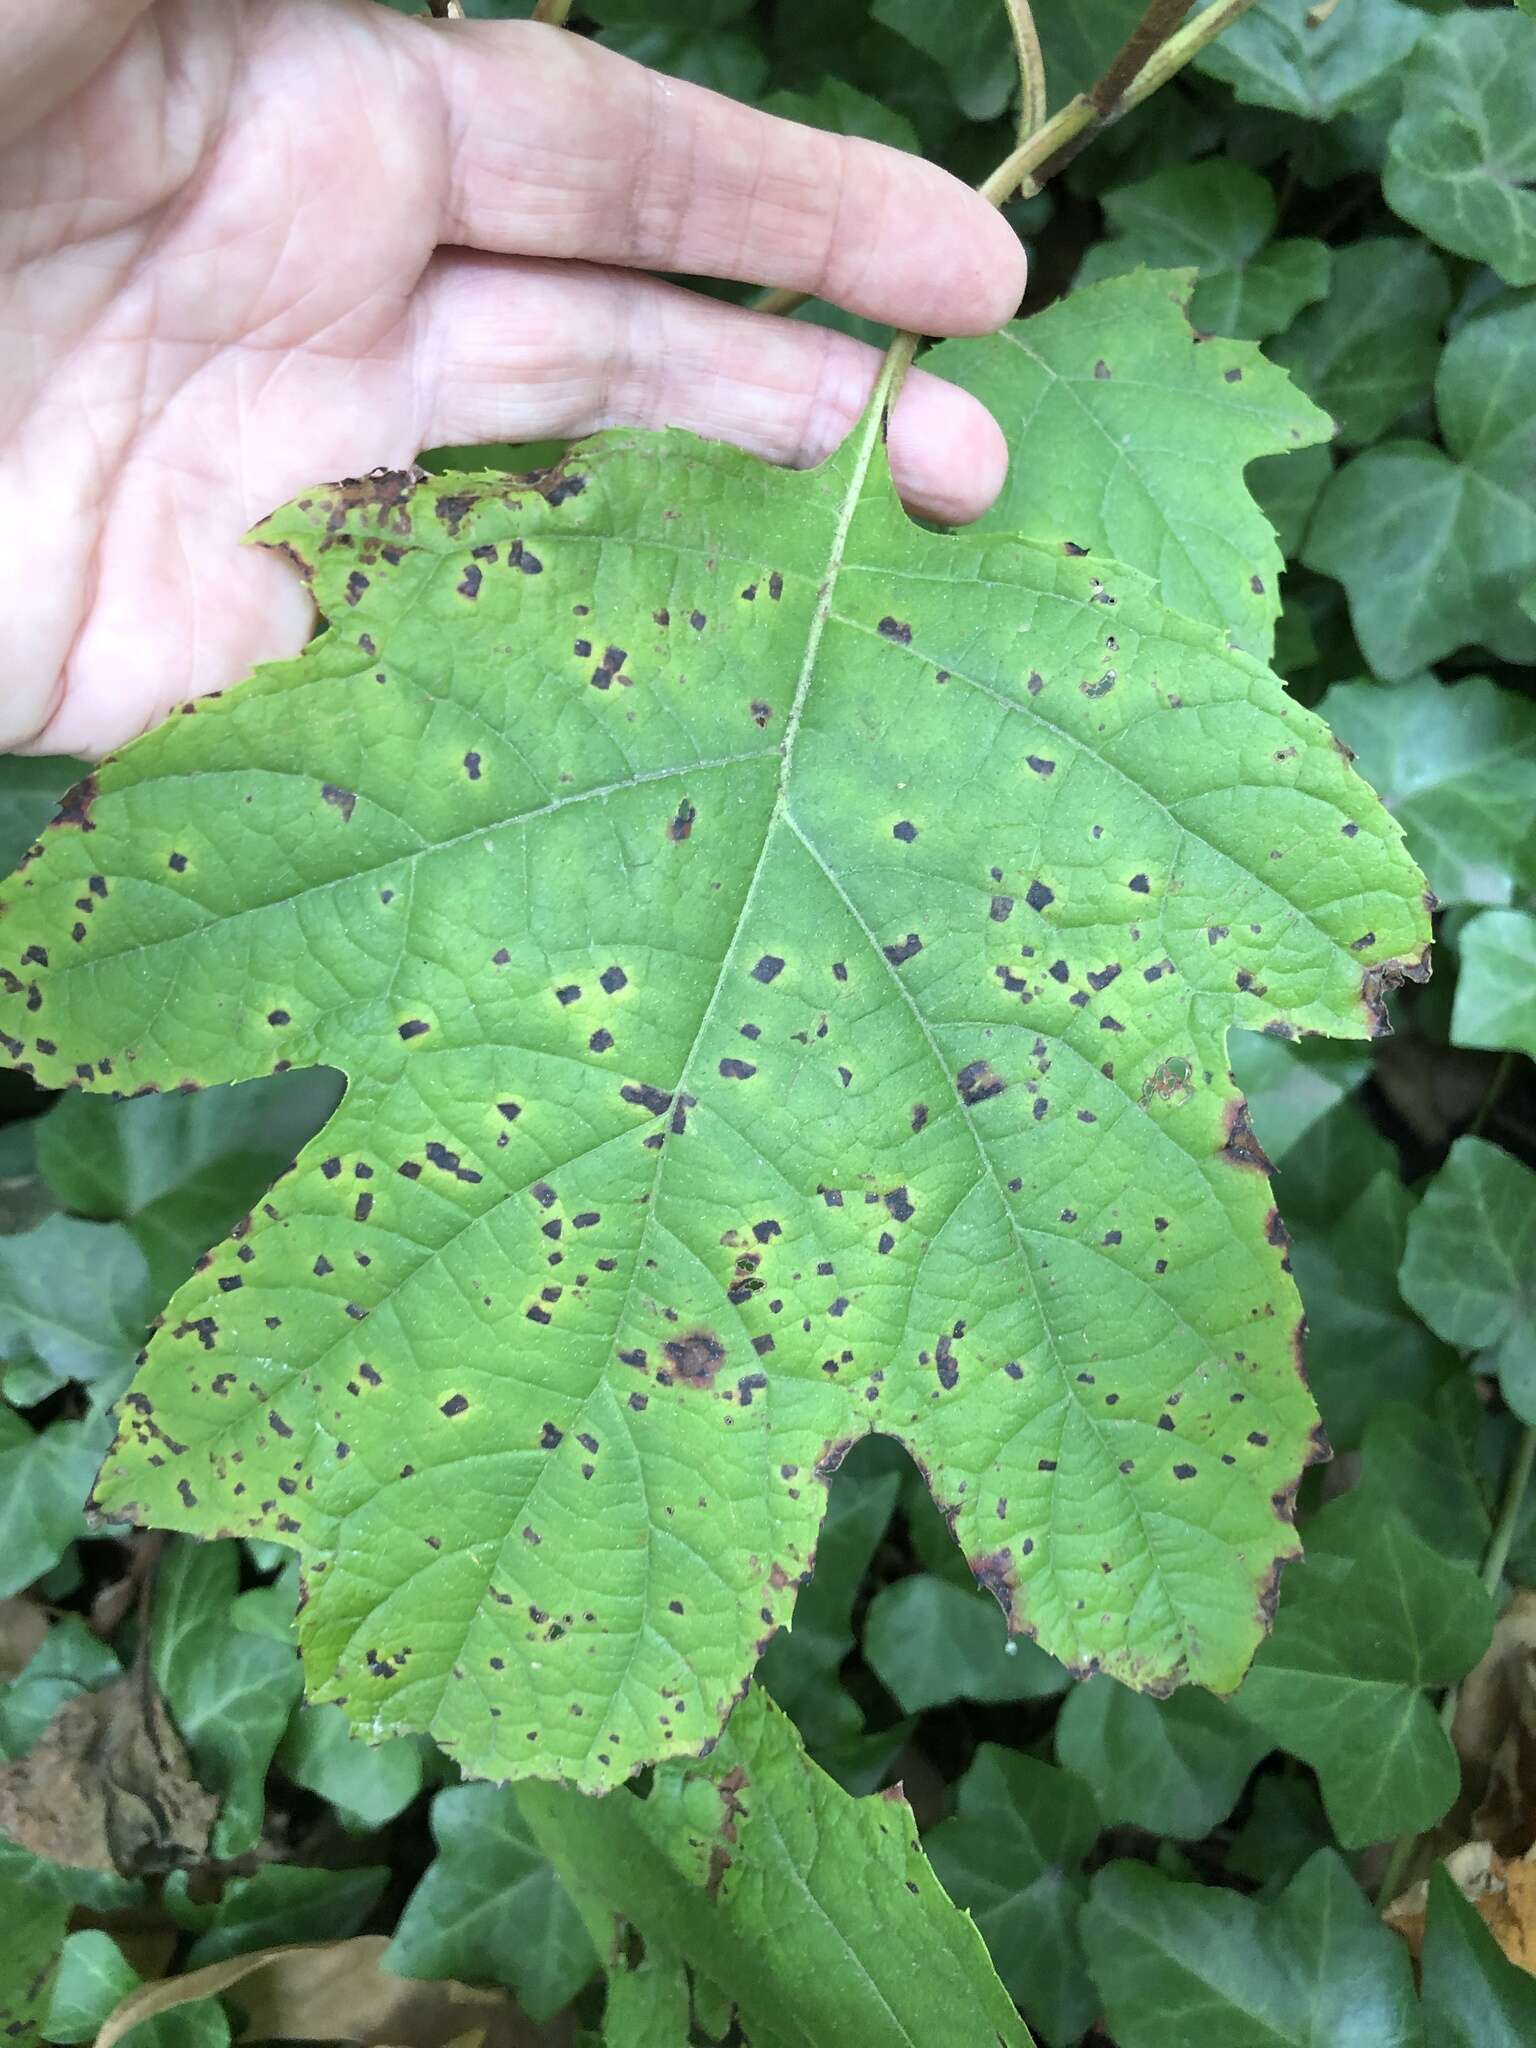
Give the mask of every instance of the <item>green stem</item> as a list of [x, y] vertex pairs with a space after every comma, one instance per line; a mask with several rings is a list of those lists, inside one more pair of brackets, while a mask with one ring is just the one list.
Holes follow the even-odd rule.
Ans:
[[566, 23], [572, 10], [573, 0], [537, 0], [532, 16], [534, 21], [562, 28]]
[[1042, 52], [1029, 0], [1005, 0], [1014, 40], [1020, 82], [1020, 111], [1016, 142], [1022, 145], [1045, 120], [1047, 108], [1046, 85]]
[[[1480, 1579], [1491, 1598], [1497, 1594], [1536, 1461], [1536, 1425], [1524, 1429], [1482, 1564]], [[1375, 1895], [1378, 1908], [1386, 1908], [1399, 1893], [1421, 1838], [1413, 1831], [1396, 1839]], [[1453, 1726], [1461, 1691], [1458, 1683], [1446, 1689], [1439, 1708], [1439, 1724], [1449, 1738]]]
[[[1092, 93], [1076, 96], [1019, 144], [976, 189], [993, 204], [1001, 207], [1017, 193], [1032, 194], [1097, 132], [1164, 84], [1253, 4], [1253, 0], [1217, 0], [1158, 47], [1106, 114], [1096, 103]], [[754, 310], [777, 314], [790, 313], [805, 303], [810, 294], [777, 288], [763, 293], [754, 303]], [[1102, 96], [1102, 82], [1092, 90]]]
[[1505, 1050], [1495, 1068], [1486, 1090], [1468, 1127], [1466, 1135], [1476, 1135], [1481, 1132], [1494, 1106], [1502, 1093], [1516, 1062], [1517, 1054], [1512, 1050]]
[[[1090, 91], [1071, 100], [998, 165], [978, 189], [995, 204], [1002, 205], [1026, 184], [1032, 192], [1079, 152], [1098, 131], [1140, 103], [1171, 78], [1253, 4], [1253, 0], [1218, 0], [1153, 48], [1129, 82], [1108, 95], [1120, 57]], [[1149, 28], [1164, 33], [1172, 8], [1150, 8], [1125, 48], [1149, 48]]]

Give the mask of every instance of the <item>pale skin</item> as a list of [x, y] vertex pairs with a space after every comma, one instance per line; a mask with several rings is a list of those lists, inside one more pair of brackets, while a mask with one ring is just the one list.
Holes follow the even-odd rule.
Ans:
[[[985, 202], [936, 168], [875, 144], [808, 131], [660, 76], [565, 32], [532, 24], [418, 21], [358, 0], [0, 0], [0, 748], [99, 756], [154, 725], [171, 706], [299, 649], [313, 629], [311, 600], [286, 562], [239, 542], [253, 522], [312, 482], [405, 463], [432, 444], [574, 436], [608, 425], [681, 426], [797, 467], [827, 455], [862, 411], [879, 353], [831, 330], [746, 311], [656, 280], [659, 270], [805, 290], [880, 321], [934, 335], [985, 333], [1013, 315], [1025, 282], [1018, 240]], [[998, 427], [973, 399], [919, 370], [903, 385], [888, 443], [897, 485], [911, 508], [953, 522], [978, 517], [1000, 489], [1007, 457]]]

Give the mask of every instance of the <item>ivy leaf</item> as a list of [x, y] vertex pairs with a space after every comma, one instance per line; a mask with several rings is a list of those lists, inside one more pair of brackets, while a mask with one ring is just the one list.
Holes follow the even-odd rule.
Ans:
[[1442, 1865], [1436, 1864], [1429, 1877], [1429, 1911], [1422, 1958], [1423, 1978], [1422, 1996], [1427, 2028], [1437, 2048], [1518, 2048], [1536, 2038], [1536, 1979], [1503, 1954], [1493, 1933]]
[[1523, 910], [1487, 910], [1470, 920], [1459, 936], [1460, 963], [1451, 1026], [1452, 1043], [1466, 1047], [1518, 1050], [1536, 1058], [1536, 918]]
[[814, 92], [778, 91], [768, 94], [761, 102], [764, 111], [833, 133], [860, 136], [912, 152], [919, 152], [918, 138], [907, 117], [833, 75], [821, 79]]
[[1141, 0], [1099, 0], [1091, 7], [1084, 7], [1075, 0], [1035, 0], [1033, 10], [1046, 70], [1049, 100], [1053, 107], [1086, 90], [1101, 76], [1131, 35], [1145, 11]]
[[1265, 1773], [1255, 1780], [1244, 1823], [1232, 1838], [1226, 1859], [1226, 1871], [1272, 1889], [1283, 1889], [1317, 1850], [1332, 1847], [1332, 1834], [1313, 1785], [1305, 1776]]
[[1194, 2041], [1219, 2041], [1223, 2048], [1424, 2048], [1407, 1947], [1383, 1926], [1337, 1854], [1318, 1851], [1274, 1900], [1244, 1898], [1230, 1889], [1173, 1882], [1143, 1864], [1117, 1861], [1097, 1874], [1082, 1922], [1089, 1959], [1114, 2038], [1121, 2048], [1182, 2048]]
[[101, 1689], [121, 1677], [121, 1667], [115, 1653], [94, 1635], [82, 1617], [66, 1614], [53, 1623], [40, 1646], [21, 1673], [0, 1691], [0, 1754], [9, 1759], [19, 1758], [41, 1737], [57, 1710], [80, 1692]]
[[924, 363], [988, 403], [1006, 433], [1012, 461], [1003, 493], [978, 528], [1064, 537], [1094, 553], [1105, 552], [1154, 578], [1165, 603], [1183, 615], [1225, 628], [1238, 646], [1266, 655], [1272, 642], [1282, 560], [1268, 524], [1243, 485], [1243, 467], [1254, 458], [1323, 441], [1331, 432], [1328, 420], [1251, 344], [1212, 338], [1195, 345], [1183, 308], [1194, 282], [1188, 273], [1140, 273], [1088, 287], [989, 338], [943, 342]]
[[86, 1533], [82, 1509], [95, 1472], [111, 1440], [111, 1426], [104, 1416], [78, 1421], [55, 1420], [38, 1429], [12, 1409], [0, 1403], [0, 1599], [21, 1591], [56, 1565], [70, 1543]]
[[46, 2039], [60, 2044], [91, 2041], [120, 2002], [143, 1981], [107, 1932], [89, 1928], [70, 1933], [63, 1943], [46, 2015]]
[[1509, 905], [1528, 856], [1529, 825], [1536, 808], [1536, 704], [1479, 676], [1445, 685], [1426, 672], [1387, 691], [1367, 682], [1335, 684], [1319, 709], [1403, 827], [1409, 847], [1441, 904]]
[[648, 24], [617, 27], [600, 32], [594, 40], [666, 76], [676, 77], [743, 101], [756, 99], [769, 74], [769, 62], [760, 44], [754, 37], [728, 29], [673, 28]]
[[[74, 1092], [64, 1096], [38, 1124], [38, 1168], [61, 1204], [85, 1215], [119, 1218], [128, 1226], [117, 1233], [146, 1269], [149, 1289], [157, 1306], [183, 1277], [189, 1265], [243, 1217], [335, 1108], [339, 1093], [334, 1076], [324, 1073], [278, 1075], [242, 1088], [216, 1088], [194, 1095], [148, 1095], [120, 1103]], [[141, 1307], [128, 1349], [137, 1350], [147, 1316]], [[103, 1270], [101, 1315], [110, 1290]]]
[[1189, 305], [1189, 315], [1197, 331], [1257, 341], [1287, 328], [1303, 308], [1329, 291], [1331, 252], [1318, 240], [1273, 240], [1278, 208], [1270, 184], [1248, 167], [1221, 158], [1165, 169], [1142, 181], [1104, 194], [1101, 202], [1115, 238], [1090, 245], [1077, 280], [1083, 286], [1144, 267], [1195, 267], [1199, 273]]
[[1478, 1368], [1498, 1375], [1505, 1400], [1526, 1423], [1536, 1423], [1536, 1174], [1498, 1147], [1474, 1136], [1458, 1138], [1446, 1162], [1431, 1182], [1409, 1226], [1400, 1277], [1404, 1297], [1447, 1343], [1482, 1353]]
[[752, 12], [752, 0], [582, 0], [582, 13], [604, 27], [646, 27], [652, 25], [697, 34], [728, 27]]
[[1426, 26], [1422, 12], [1401, 0], [1355, 0], [1320, 17], [1308, 0], [1257, 0], [1255, 5], [1227, 28], [1196, 60], [1198, 69], [1231, 85], [1239, 100], [1320, 122], [1329, 122], [1344, 111], [1372, 101], [1400, 73]]
[[1510, 285], [1536, 284], [1536, 136], [1529, 114], [1536, 97], [1536, 28], [1507, 11], [1456, 9], [1428, 28], [1406, 72], [1403, 110], [1391, 133], [1382, 186], [1389, 206], [1441, 246], [1488, 265]]
[[383, 1966], [399, 1976], [492, 1981], [508, 1985], [534, 2021], [546, 2021], [569, 2002], [595, 1972], [598, 1958], [571, 1897], [529, 1829], [510, 1788], [476, 1784], [444, 1788], [433, 1799], [431, 1823], [438, 1853], [405, 1906]]
[[1097, 1839], [1101, 1822], [1091, 1786], [1074, 1775], [1011, 1749], [983, 1742], [958, 1786], [956, 1812], [926, 1833], [923, 1844], [938, 1879], [955, 1903], [970, 1913], [987, 1944], [1004, 1985], [1048, 2048], [1077, 2041], [1094, 2018], [1094, 1997], [1076, 1928], [1088, 1886], [1079, 1869]]
[[[265, 529], [306, 563], [334, 628], [302, 657], [167, 725], [102, 769], [9, 892], [0, 937], [41, 995], [0, 998], [26, 1064], [165, 1086], [318, 1062], [349, 1073], [345, 1101], [251, 1223], [178, 1292], [130, 1394], [98, 1504], [180, 1529], [292, 1541], [309, 1576], [299, 1633], [314, 1688], [373, 1735], [427, 1727], [470, 1772], [604, 1785], [710, 1740], [809, 1565], [830, 1474], [854, 1439], [880, 1429], [916, 1452], [979, 1578], [1062, 1660], [1152, 1686], [1237, 1683], [1258, 1635], [1315, 1419], [1292, 1351], [1300, 1313], [1223, 1043], [1229, 1023], [1361, 1037], [1384, 1027], [1383, 989], [1424, 969], [1429, 921], [1397, 828], [1316, 723], [1263, 668], [1157, 604], [1132, 572], [1052, 544], [923, 533], [894, 500], [875, 413], [832, 463], [797, 475], [679, 435], [604, 438], [540, 481], [386, 478], [311, 496]], [[1104, 1573], [1106, 1503], [1139, 1535]], [[232, 814], [254, 835], [249, 860], [225, 856]]]
[[1308, 1560], [1288, 1578], [1276, 1625], [1233, 1703], [1268, 1739], [1313, 1766], [1334, 1833], [1345, 1848], [1359, 1848], [1406, 1831], [1421, 1832], [1443, 1817], [1461, 1783], [1458, 1759], [1424, 1692], [1457, 1682], [1477, 1662], [1491, 1638], [1494, 1613], [1475, 1573], [1436, 1554], [1399, 1518], [1346, 1498], [1310, 1524]]
[[1313, 516], [1303, 561], [1344, 583], [1359, 644], [1377, 674], [1395, 679], [1472, 643], [1513, 661], [1536, 659], [1536, 628], [1518, 602], [1536, 567], [1536, 437], [1527, 394], [1536, 375], [1536, 295], [1505, 296], [1457, 331], [1442, 355], [1435, 386], [1443, 450], [1421, 442], [1393, 441], [1368, 449], [1336, 474]]
[[767, 1646], [756, 1675], [793, 1719], [808, 1747], [817, 1753], [856, 1741], [864, 1729], [864, 1714], [839, 1681], [839, 1670], [855, 1643], [851, 1615], [862, 1578], [891, 1519], [900, 1482], [895, 1472], [864, 1472], [859, 1450], [837, 1473], [829, 1492], [827, 1514], [818, 1538], [813, 1576], [799, 1590], [790, 1627], [779, 1632]]
[[882, 1588], [870, 1604], [863, 1635], [864, 1658], [905, 1714], [914, 1714], [961, 1699], [994, 1702], [1052, 1697], [1070, 1683], [1061, 1665], [1025, 1637], [1008, 1635], [994, 1601], [931, 1574], [918, 1573]]
[[17, 2048], [31, 2048], [39, 2039], [68, 1918], [65, 1903], [40, 1889], [29, 1887], [0, 1872], [0, 1916], [5, 1928], [5, 1940], [0, 1945], [0, 2037]]
[[391, 1876], [387, 1867], [356, 1866], [339, 1871], [272, 1863], [247, 1876], [228, 1878], [217, 1905], [192, 1902], [184, 1872], [173, 1873], [166, 1886], [166, 1899], [178, 1924], [197, 1935], [184, 1959], [184, 1968], [194, 1970], [239, 1955], [282, 1944], [341, 1941], [357, 1933], [370, 1916]]
[[234, 1543], [177, 1544], [165, 1554], [156, 1576], [151, 1659], [155, 1678], [190, 1754], [198, 1778], [221, 1802], [210, 1845], [215, 1856], [231, 1859], [253, 1848], [263, 1826], [265, 1774], [300, 1690], [298, 1662], [284, 1645], [237, 1628], [229, 1617], [239, 1571]]
[[895, 33], [942, 67], [956, 102], [969, 121], [990, 121], [1004, 112], [1015, 95], [1017, 74], [1014, 47], [1006, 12], [1002, 6], [975, 6], [972, 0], [871, 0], [870, 12], [874, 20]]
[[[4, 1353], [6, 1394], [22, 1406], [40, 1400], [69, 1379], [105, 1382], [104, 1398], [110, 1401], [123, 1386], [149, 1322], [153, 1299], [147, 1262], [131, 1234], [120, 1225], [95, 1223], [53, 1213], [28, 1232], [0, 1237], [0, 1353]], [[89, 1287], [79, 1284], [86, 1273], [92, 1278]]]
[[1326, 299], [1301, 315], [1267, 350], [1271, 358], [1289, 371], [1301, 389], [1334, 416], [1342, 443], [1357, 447], [1376, 440], [1411, 409], [1429, 400], [1451, 295], [1443, 263], [1421, 243], [1397, 236], [1366, 239], [1334, 251]]
[[424, 1783], [424, 1763], [418, 1739], [396, 1738], [372, 1745], [353, 1733], [342, 1708], [301, 1706], [295, 1711], [276, 1754], [279, 1767], [294, 1783], [304, 1786], [330, 1803], [345, 1827], [360, 1834], [384, 1826], [414, 1799]]
[[1200, 1840], [1233, 1811], [1249, 1775], [1268, 1747], [1250, 1725], [1225, 1702], [1189, 1690], [1162, 1701], [1133, 1693], [1111, 1680], [1099, 1678], [1077, 1685], [1066, 1700], [1056, 1726], [1056, 1751], [1059, 1761], [1093, 1786], [1105, 1825], [1132, 1825], [1179, 1840]]
[[[709, 1759], [659, 1768], [646, 1799], [622, 1788], [600, 1801], [548, 1783], [525, 1786], [517, 1798], [536, 1837], [610, 1950], [615, 1921], [632, 1923], [649, 1953], [680, 1958], [692, 1969], [696, 1994], [735, 2014], [754, 2048], [791, 2048], [808, 2041], [856, 2040], [862, 2048], [904, 2048], [913, 2041], [962, 2040], [1028, 2048], [1028, 2038], [994, 1973], [975, 1925], [951, 1906], [922, 1852], [910, 1809], [899, 1793], [853, 1800], [807, 1759], [791, 1724], [758, 1688], [745, 1698]], [[782, 1928], [783, 1939], [764, 1940], [764, 1927]]]
[[18, 863], [52, 816], [63, 793], [86, 772], [85, 765], [68, 757], [30, 757], [7, 754], [0, 757], [0, 863], [8, 869]]
[[1366, 1080], [1370, 1072], [1370, 1056], [1350, 1046], [1319, 1038], [1292, 1042], [1247, 1032], [1234, 1035], [1231, 1045], [1233, 1071], [1247, 1101], [1255, 1133], [1267, 1155], [1278, 1164], [1316, 1122], [1343, 1101]]
[[1345, 1102], [1312, 1124], [1306, 1143], [1287, 1154], [1282, 1192], [1284, 1220], [1293, 1238], [1291, 1257], [1308, 1310], [1307, 1369], [1334, 1449], [1354, 1450], [1371, 1413], [1385, 1400], [1428, 1400], [1448, 1373], [1459, 1370], [1455, 1357], [1405, 1304], [1397, 1279], [1416, 1196], [1403, 1185], [1391, 1146], [1371, 1128], [1352, 1105]]
[[[1250, 464], [1246, 473], [1247, 489], [1265, 517], [1274, 528], [1276, 540], [1287, 562], [1301, 554], [1313, 510], [1335, 466], [1327, 447], [1311, 446], [1287, 455], [1265, 456]], [[1285, 615], [1287, 622], [1297, 616], [1296, 606]], [[1284, 664], [1277, 655], [1276, 665], [1284, 672]]]

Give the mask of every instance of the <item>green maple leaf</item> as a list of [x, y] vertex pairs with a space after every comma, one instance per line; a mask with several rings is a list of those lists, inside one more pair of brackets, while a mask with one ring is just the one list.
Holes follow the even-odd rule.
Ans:
[[1324, 492], [1309, 528], [1302, 559], [1344, 583], [1360, 646], [1378, 675], [1397, 679], [1468, 644], [1483, 645], [1507, 660], [1536, 658], [1536, 628], [1520, 602], [1536, 569], [1536, 431], [1527, 394], [1536, 364], [1536, 295], [1506, 293], [1458, 330], [1440, 358], [1435, 399], [1445, 449], [1407, 439], [1378, 443], [1338, 471]]
[[1536, 92], [1536, 26], [1508, 12], [1457, 9], [1427, 29], [1407, 70], [1403, 111], [1392, 130], [1383, 178], [1384, 195], [1394, 211], [1446, 249], [1488, 264], [1510, 285], [1536, 284], [1536, 131], [1530, 116]]
[[1196, 283], [1192, 271], [1139, 272], [1086, 287], [1035, 316], [983, 339], [943, 342], [924, 364], [987, 402], [1005, 431], [1013, 461], [1002, 493], [979, 529], [1055, 536], [1111, 555], [1153, 578], [1165, 603], [1186, 616], [1224, 628], [1237, 646], [1267, 657], [1272, 645], [1283, 561], [1272, 529], [1243, 483], [1246, 463], [1327, 439], [1331, 423], [1251, 343], [1215, 338], [1197, 341], [1183, 309]]
[[875, 413], [828, 465], [794, 475], [682, 435], [602, 437], [541, 480], [383, 477], [309, 494], [263, 529], [305, 567], [332, 628], [308, 650], [103, 764], [4, 895], [4, 1042], [44, 1082], [170, 1087], [322, 1063], [348, 1074], [344, 1103], [254, 1215], [175, 1296], [125, 1405], [97, 1504], [159, 1525], [285, 1541], [302, 1552], [309, 1591], [299, 1628], [311, 1689], [373, 1734], [427, 1727], [471, 1772], [607, 1783], [710, 1740], [809, 1567], [830, 1474], [854, 1439], [879, 1429], [914, 1449], [978, 1576], [1054, 1655], [1147, 1686], [1236, 1684], [1263, 1629], [1316, 1416], [1297, 1368], [1299, 1309], [1257, 1149], [1226, 1067], [1228, 1025], [1365, 1036], [1382, 1026], [1382, 988], [1423, 970], [1429, 923], [1399, 831], [1318, 724], [1261, 666], [1158, 605], [1132, 570], [1053, 544], [921, 532], [893, 498]]
[[[806, 1757], [795, 1727], [759, 1688], [751, 1690], [709, 1758], [661, 1767], [644, 1799], [625, 1788], [597, 1801], [559, 1785], [526, 1785], [515, 1796], [525, 1822], [580, 1911], [598, 1951], [609, 1958], [610, 1999], [605, 2040], [666, 2048], [681, 2038], [675, 2026], [620, 2032], [619, 2017], [636, 2024], [625, 1987], [629, 1926], [642, 1938], [648, 1967], [659, 1967], [674, 1987], [669, 2005], [686, 2007], [687, 1965], [699, 2032], [723, 2040], [734, 2018], [756, 2048], [796, 2048], [846, 2037], [864, 2048], [898, 2048], [941, 2039], [1031, 2048], [1030, 2038], [991, 1966], [981, 1934], [967, 1914], [954, 1911], [920, 1846], [912, 1813], [898, 1786], [885, 1794], [853, 1799]], [[783, 1930], [782, 1938], [764, 1940], [765, 1925]]]

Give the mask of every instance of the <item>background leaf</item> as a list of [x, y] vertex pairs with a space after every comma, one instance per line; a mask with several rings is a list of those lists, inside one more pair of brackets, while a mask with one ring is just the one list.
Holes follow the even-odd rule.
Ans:
[[1225, 2048], [1424, 2048], [1406, 1949], [1378, 1921], [1337, 1855], [1321, 1850], [1275, 1900], [1269, 1903], [1218, 1890], [1173, 1882], [1142, 1865], [1115, 1862], [1097, 1874], [1081, 1925], [1116, 2042], [1127, 2048], [1181, 2048], [1197, 2040], [1220, 2040]]
[[1448, 1160], [1429, 1187], [1409, 1227], [1400, 1277], [1405, 1297], [1447, 1342], [1479, 1352], [1481, 1369], [1498, 1374], [1506, 1400], [1526, 1423], [1536, 1420], [1536, 1174], [1495, 1145], [1467, 1135], [1456, 1141]]

